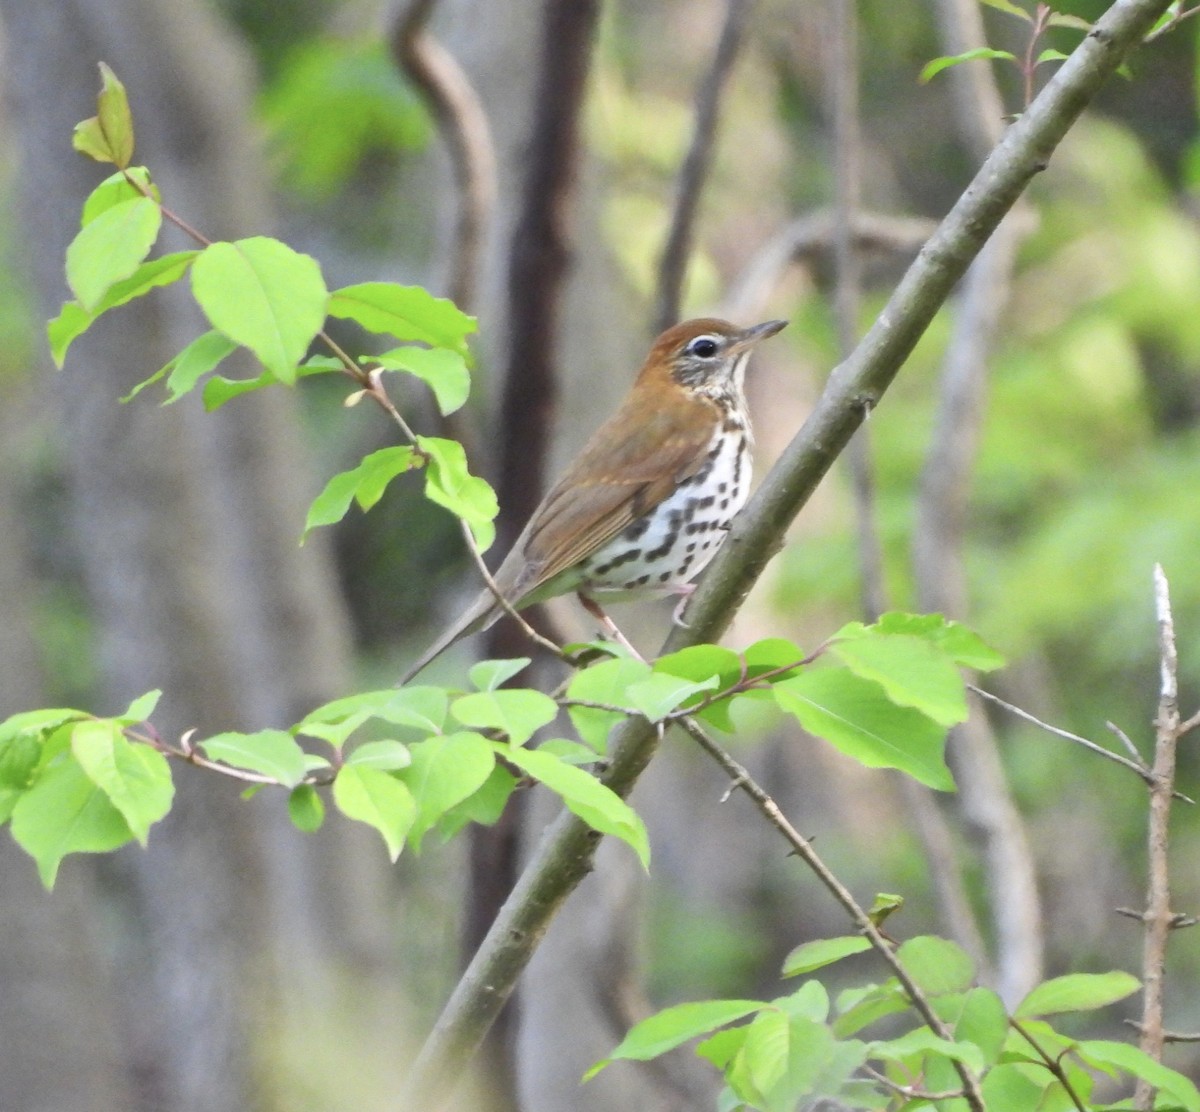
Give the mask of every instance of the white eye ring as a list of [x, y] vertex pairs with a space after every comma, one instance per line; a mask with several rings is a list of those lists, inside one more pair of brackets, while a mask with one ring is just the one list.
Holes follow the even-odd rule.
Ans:
[[712, 358], [719, 350], [719, 338], [711, 335], [705, 334], [695, 338], [686, 345], [685, 353], [702, 358]]

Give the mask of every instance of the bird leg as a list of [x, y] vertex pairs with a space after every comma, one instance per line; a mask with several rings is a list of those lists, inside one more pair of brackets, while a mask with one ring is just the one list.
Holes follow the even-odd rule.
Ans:
[[598, 621], [603, 632], [630, 652], [634, 658], [644, 663], [644, 658], [620, 630], [595, 599], [579, 591], [577, 596], [583, 608]]
[[682, 618], [687, 605], [696, 589], [696, 583], [688, 583], [677, 588], [676, 592], [680, 597], [672, 613], [672, 623], [684, 629], [690, 628], [689, 624]]

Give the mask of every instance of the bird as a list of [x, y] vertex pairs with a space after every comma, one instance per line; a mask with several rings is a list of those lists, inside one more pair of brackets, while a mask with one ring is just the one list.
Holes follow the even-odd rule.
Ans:
[[[772, 320], [744, 329], [718, 318], [706, 317], [681, 322], [659, 334], [623, 404], [596, 432], [543, 499], [493, 577], [495, 587], [512, 609], [520, 609], [572, 591], [610, 632], [620, 634], [600, 608], [601, 601], [681, 594], [680, 609], [694, 588], [694, 580], [712, 559], [750, 491], [752, 436], [744, 389], [745, 368], [755, 346], [785, 328], [787, 321]], [[456, 641], [491, 626], [505, 611], [488, 587], [410, 668], [399, 683], [407, 683]]]

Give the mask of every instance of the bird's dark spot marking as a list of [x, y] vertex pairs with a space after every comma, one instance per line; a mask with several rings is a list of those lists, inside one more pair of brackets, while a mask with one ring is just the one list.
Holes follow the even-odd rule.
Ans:
[[593, 569], [592, 575], [599, 577], [605, 576], [624, 564], [637, 559], [641, 554], [641, 549], [633, 548], [625, 551], [614, 557], [606, 563]]
[[672, 570], [668, 570], [659, 574], [658, 578], [660, 583], [665, 583], [669, 581], [672, 575]]
[[694, 541], [689, 542], [686, 548], [686, 552], [689, 556], [694, 553], [698, 542]]
[[622, 533], [623, 538], [630, 541], [635, 541], [641, 538], [649, 528], [651, 523], [651, 515], [647, 514], [628, 525]]
[[650, 578], [648, 573], [626, 583], [625, 589], [631, 589], [643, 586], [647, 584]]
[[673, 513], [672, 518], [667, 535], [659, 547], [646, 553], [645, 559], [649, 562], [657, 561], [667, 556], [673, 548], [679, 533], [678, 524]]

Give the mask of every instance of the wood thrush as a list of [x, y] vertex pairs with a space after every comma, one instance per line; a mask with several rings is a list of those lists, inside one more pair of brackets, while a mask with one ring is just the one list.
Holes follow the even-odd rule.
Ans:
[[[591, 613], [606, 621], [598, 600], [692, 593], [695, 578], [711, 560], [750, 490], [752, 437], [743, 386], [745, 368], [754, 345], [785, 328], [785, 321], [769, 321], [744, 330], [717, 318], [699, 318], [676, 325], [658, 336], [633, 386], [619, 409], [595, 434], [540, 504], [495, 575], [495, 585], [516, 610], [574, 590]], [[492, 625], [504, 611], [487, 588], [415, 663], [401, 682], [407, 682], [456, 640]]]

